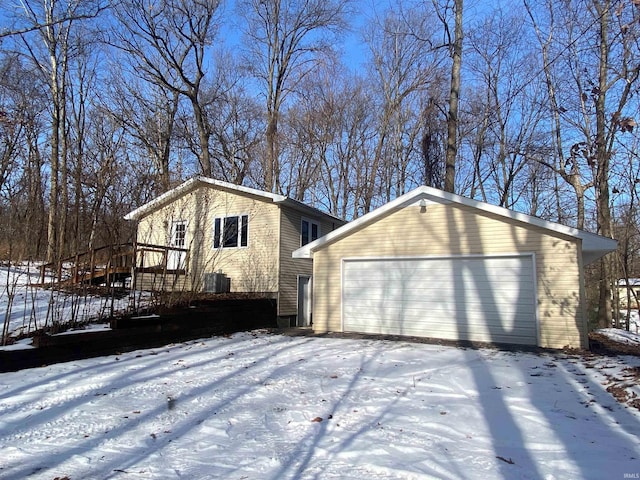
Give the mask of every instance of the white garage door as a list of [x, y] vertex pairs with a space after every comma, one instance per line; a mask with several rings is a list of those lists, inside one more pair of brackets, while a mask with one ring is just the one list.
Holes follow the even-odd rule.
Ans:
[[343, 331], [381, 334], [391, 334], [500, 343], [537, 344], [537, 332], [533, 256], [522, 256], [427, 258], [364, 259], [344, 260], [342, 281]]

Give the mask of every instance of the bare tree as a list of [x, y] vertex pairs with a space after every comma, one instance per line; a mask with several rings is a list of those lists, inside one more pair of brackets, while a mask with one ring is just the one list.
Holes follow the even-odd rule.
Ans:
[[[463, 0], [453, 0], [452, 7], [448, 0], [443, 10], [436, 8], [437, 13], [443, 24], [445, 33], [446, 43], [450, 47], [452, 60], [451, 67], [450, 88], [447, 117], [447, 143], [445, 161], [444, 191], [455, 192], [455, 167], [458, 148], [457, 132], [459, 127], [458, 112], [460, 92], [463, 43]], [[447, 12], [453, 9], [454, 21], [454, 31], [452, 37], [448, 23]], [[433, 5], [437, 5], [435, 0]]]
[[171, 186], [171, 172], [172, 142], [180, 98], [180, 94], [161, 85], [143, 82], [138, 79], [132, 78], [124, 79], [115, 77], [111, 85], [113, 102], [109, 109], [112, 115], [123, 127], [131, 138], [129, 145], [130, 150], [137, 146], [140, 152], [136, 155], [147, 156], [151, 161], [155, 174], [157, 188], [153, 189], [156, 194], [165, 193]]
[[260, 153], [258, 149], [261, 142], [264, 123], [262, 118], [260, 106], [256, 100], [242, 91], [234, 90], [224, 94], [220, 102], [214, 104], [210, 116], [213, 127], [213, 155], [216, 166], [217, 175], [226, 181], [240, 185], [249, 177], [253, 166]]
[[[26, 55], [30, 58], [47, 80], [51, 105], [50, 134], [50, 155], [49, 212], [47, 226], [47, 260], [52, 261], [61, 254], [61, 249], [65, 242], [66, 217], [68, 208], [67, 169], [67, 154], [66, 115], [69, 63], [76, 46], [74, 35], [74, 30], [79, 19], [93, 18], [105, 9], [104, 5], [100, 0], [85, 2], [77, 0], [29, 0], [21, 3], [23, 15], [18, 19], [24, 27], [25, 32], [19, 36]], [[37, 34], [39, 41], [35, 43], [31, 37], [26, 35], [27, 30]]]
[[[4, 38], [24, 35], [44, 29], [59, 26], [70, 21], [89, 20], [97, 17], [101, 12], [107, 8], [107, 3], [95, 3], [92, 8], [85, 11], [67, 11], [65, 15], [55, 17], [47, 19], [42, 19], [32, 18], [37, 21], [28, 22], [26, 25], [21, 22], [14, 23], [12, 26], [4, 26], [0, 33], [0, 41]], [[7, 17], [11, 15], [7, 13]], [[0, 7], [1, 12], [3, 7]]]
[[[548, 94], [558, 163], [553, 168], [574, 189], [578, 204], [578, 227], [582, 228], [586, 225], [584, 201], [586, 191], [593, 187], [597, 232], [609, 238], [612, 234], [610, 183], [612, 161], [616, 162], [617, 145], [621, 138], [634, 130], [636, 122], [633, 116], [638, 109], [632, 94], [637, 90], [640, 68], [639, 29], [638, 20], [640, 13], [634, 4], [609, 0], [591, 0], [586, 3], [548, 0], [545, 11], [536, 10], [529, 4], [525, 4], [534, 23], [545, 62], [544, 71]], [[614, 276], [610, 258], [604, 258], [601, 262], [599, 285], [598, 317], [600, 326], [610, 326], [612, 321], [611, 286]], [[567, 153], [564, 143], [570, 145]]]
[[[588, 170], [586, 177], [581, 165], [590, 154], [582, 142], [572, 143], [568, 156], [565, 151], [563, 135], [565, 131], [568, 103], [559, 98], [562, 94], [562, 86], [557, 83], [563, 74], [558, 70], [559, 56], [557, 44], [563, 41], [556, 37], [557, 30], [566, 32], [567, 37], [563, 42], [575, 56], [572, 57], [576, 63], [581, 60], [573, 46], [577, 39], [573, 36], [577, 30], [577, 26], [573, 19], [568, 19], [560, 25], [556, 25], [556, 13], [552, 0], [547, 3], [548, 18], [546, 28], [547, 35], [543, 35], [540, 22], [529, 2], [525, 0], [524, 4], [531, 20], [539, 43], [543, 62], [544, 83], [547, 90], [549, 113], [551, 117], [553, 150], [552, 161], [542, 158], [538, 159], [541, 163], [551, 169], [565, 181], [574, 191], [577, 206], [576, 223], [578, 228], [585, 229], [585, 192], [592, 187], [594, 182], [589, 178]], [[556, 189], [558, 218], [562, 219], [560, 212], [566, 209], [562, 204]], [[576, 64], [569, 68], [568, 72], [580, 72], [580, 66]], [[578, 88], [582, 81], [577, 77]]]
[[[205, 113], [205, 105], [206, 101], [203, 97], [203, 84], [206, 73], [208, 47], [214, 39], [219, 0], [164, 0], [151, 5], [141, 0], [127, 0], [116, 4], [116, 14], [120, 23], [114, 30], [112, 44], [127, 54], [133, 65], [132, 74], [138, 74], [147, 82], [185, 97], [190, 103], [197, 131], [198, 145], [198, 160], [201, 173], [210, 177], [212, 171], [209, 143], [211, 128]], [[173, 111], [171, 102], [168, 111]]]
[[[419, 143], [419, 134], [424, 127], [425, 117], [421, 115], [423, 97], [433, 98], [442, 78], [441, 59], [431, 37], [434, 26], [422, 9], [403, 10], [400, 15], [389, 9], [382, 18], [373, 20], [367, 31], [366, 38], [371, 54], [371, 81], [379, 95], [377, 103], [378, 120], [376, 141], [368, 174], [366, 193], [363, 199], [365, 212], [370, 211], [377, 189], [387, 201], [393, 196], [403, 194], [408, 179], [421, 176], [422, 149]], [[414, 175], [408, 175], [411, 162], [415, 163]]]
[[327, 198], [326, 210], [342, 218], [357, 218], [365, 213], [365, 199], [369, 194], [368, 174], [373, 147], [372, 143], [376, 135], [375, 112], [371, 109], [374, 99], [367, 80], [357, 76], [344, 74], [339, 83], [334, 76], [332, 86], [323, 91], [323, 100], [314, 100], [311, 106], [318, 115], [312, 119], [317, 122], [330, 122], [329, 127], [325, 127], [324, 137], [332, 136], [325, 155], [321, 159], [321, 172], [317, 198]]
[[539, 66], [535, 52], [524, 45], [514, 43], [512, 38], [525, 38], [524, 19], [517, 14], [498, 11], [470, 31], [468, 39], [469, 51], [467, 63], [467, 70], [475, 91], [468, 94], [480, 96], [474, 102], [475, 108], [472, 131], [471, 149], [474, 153], [474, 187], [478, 186], [484, 201], [490, 200], [506, 208], [514, 208], [527, 190], [527, 181], [519, 181], [529, 176], [524, 174], [537, 156], [543, 157], [546, 152], [546, 131], [541, 128], [543, 113], [538, 106], [542, 104], [544, 91], [539, 88], [539, 83], [530, 81], [536, 76]]
[[262, 187], [269, 191], [280, 191], [280, 154], [278, 129], [283, 106], [289, 94], [297, 89], [298, 85], [317, 64], [323, 56], [332, 53], [332, 35], [346, 28], [345, 17], [349, 0], [245, 0], [240, 4], [247, 21], [246, 42], [248, 53], [248, 63], [254, 74], [259, 80], [266, 99], [266, 130], [265, 134], [266, 146], [266, 156], [263, 167], [264, 181]]
[[[640, 278], [640, 163], [636, 154], [637, 140], [624, 148], [628, 163], [620, 163], [615, 170], [612, 194], [612, 205], [616, 205], [612, 212], [612, 221], [614, 233], [619, 242], [617, 265], [616, 286], [614, 292], [615, 308], [614, 312], [618, 313], [618, 308], [625, 310], [622, 324], [617, 326], [630, 330], [631, 309], [640, 307], [640, 298], [635, 294], [636, 290], [627, 287], [634, 284], [634, 279]], [[618, 321], [620, 317], [614, 314], [614, 321]], [[621, 289], [620, 285], [624, 285], [628, 288]]]

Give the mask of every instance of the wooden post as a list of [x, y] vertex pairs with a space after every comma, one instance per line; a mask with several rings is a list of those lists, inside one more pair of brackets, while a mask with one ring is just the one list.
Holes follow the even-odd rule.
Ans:
[[[137, 241], [134, 241], [132, 245], [132, 251], [131, 272], [130, 295], [130, 299], [133, 299], [130, 303], [132, 311], [136, 312], [136, 297], [137, 275]], [[144, 252], [141, 255], [141, 262], [143, 265], [144, 257], [143, 259]]]
[[90, 253], [90, 264], [89, 269], [90, 267], [89, 276], [89, 282], [92, 283], [94, 275], [95, 263], [95, 256], [96, 250], [97, 249], [93, 248]]

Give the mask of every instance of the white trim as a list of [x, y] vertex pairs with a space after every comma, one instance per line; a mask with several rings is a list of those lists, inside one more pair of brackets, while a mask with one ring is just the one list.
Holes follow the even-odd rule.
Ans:
[[[537, 346], [542, 345], [541, 340], [541, 332], [540, 317], [539, 306], [537, 268], [536, 252], [532, 252], [528, 254], [531, 255], [533, 266], [532, 272], [533, 276], [533, 284], [534, 306], [534, 310], [536, 329], [536, 336]], [[579, 311], [581, 308], [580, 304], [577, 309]]]
[[401, 260], [418, 260], [441, 259], [455, 259], [492, 258], [510, 257], [529, 256], [535, 254], [532, 252], [515, 252], [511, 253], [507, 252], [499, 252], [501, 253], [479, 254], [450, 254], [428, 255], [398, 255], [376, 256], [355, 256], [345, 257], [340, 260], [345, 261], [378, 261]]
[[313, 303], [313, 276], [310, 274], [297, 274], [296, 279], [296, 327], [300, 322], [300, 278], [306, 278], [309, 280], [308, 285], [310, 296], [311, 301], [309, 306], [311, 317], [309, 320], [309, 325], [305, 325], [308, 327], [312, 327]]
[[294, 258], [312, 258], [315, 251], [330, 243], [348, 235], [353, 231], [374, 221], [396, 210], [415, 204], [424, 198], [429, 203], [447, 204], [456, 203], [477, 209], [481, 211], [517, 221], [581, 240], [582, 244], [583, 257], [585, 264], [591, 263], [617, 248], [617, 241], [612, 239], [535, 217], [457, 195], [426, 186], [420, 186], [373, 211], [296, 250], [292, 254]]
[[340, 332], [344, 332], [344, 306], [345, 302], [344, 293], [344, 283], [345, 267], [345, 263], [351, 259], [348, 258], [342, 258], [340, 262], [340, 287], [339, 285], [340, 291]]
[[[169, 237], [168, 246], [177, 248], [190, 249], [189, 244], [190, 241], [189, 236], [189, 220], [181, 219], [179, 220], [172, 220], [169, 226]], [[166, 252], [167, 257], [166, 258], [167, 267], [173, 270], [183, 268], [189, 271], [187, 263], [187, 252], [171, 250]], [[184, 225], [184, 236], [183, 240], [184, 244], [179, 246], [175, 244], [175, 238], [177, 231], [177, 225]]]
[[195, 176], [125, 215], [124, 220], [138, 220], [154, 209], [162, 206], [178, 198], [196, 187], [200, 183], [232, 191], [255, 196], [277, 203], [282, 203], [295, 209], [305, 211], [317, 213], [319, 216], [323, 216], [338, 220], [342, 222], [343, 220], [300, 202], [289, 198], [283, 195], [276, 194], [245, 186], [230, 183], [203, 176]]
[[[241, 213], [239, 214], [226, 214], [223, 216], [214, 216], [212, 219], [212, 239], [211, 250], [222, 250], [245, 249], [250, 247], [249, 242], [250, 232], [249, 234], [250, 226], [250, 213]], [[224, 220], [231, 217], [236, 217], [238, 220], [238, 245], [235, 247], [227, 247], [223, 246], [224, 230]], [[242, 247], [241, 242], [242, 238], [241, 231], [242, 224], [241, 220], [243, 216], [247, 216], [247, 245]], [[215, 246], [215, 222], [217, 219], [221, 219], [221, 229], [220, 246], [216, 248]]]
[[[189, 227], [188, 221], [184, 219], [178, 220], [172, 220], [170, 225], [169, 238], [169, 245], [167, 245], [171, 247], [182, 248], [187, 248], [188, 227]], [[182, 225], [184, 226], [184, 232], [183, 245], [176, 245], [175, 243], [177, 231], [177, 226]]]
[[146, 213], [175, 199], [188, 192], [199, 183], [202, 183], [233, 191], [239, 192], [269, 199], [276, 203], [285, 201], [287, 197], [267, 192], [252, 188], [234, 184], [202, 176], [195, 176], [176, 187], [168, 191], [125, 215], [124, 220], [137, 220], [143, 217]]
[[340, 267], [340, 326], [341, 332], [344, 332], [344, 307], [345, 303], [344, 294], [344, 286], [345, 264], [351, 262], [378, 261], [403, 260], [425, 260], [468, 259], [517, 258], [527, 258], [531, 260], [532, 271], [534, 311], [534, 317], [537, 346], [541, 345], [541, 331], [539, 311], [539, 304], [537, 282], [537, 268], [535, 252], [519, 252], [517, 253], [479, 254], [432, 255], [380, 256], [368, 256], [347, 257], [341, 258]]

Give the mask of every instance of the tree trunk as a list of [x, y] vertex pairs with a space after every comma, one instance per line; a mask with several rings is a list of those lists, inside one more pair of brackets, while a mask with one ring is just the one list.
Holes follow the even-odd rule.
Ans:
[[277, 136], [277, 113], [272, 111], [269, 115], [266, 133], [267, 151], [267, 161], [266, 161], [264, 174], [265, 178], [265, 191], [274, 192], [277, 184], [277, 167], [278, 159]]
[[60, 174], [60, 203], [55, 207], [59, 210], [58, 229], [58, 254], [59, 258], [63, 258], [68, 253], [66, 245], [67, 237], [67, 221], [69, 205], [68, 172], [68, 163], [67, 163], [69, 151], [68, 147], [69, 143], [68, 134], [68, 130], [66, 122], [66, 90], [63, 82], [60, 99], [61, 123], [60, 139], [62, 143], [59, 162]]
[[447, 118], [447, 143], [445, 163], [445, 169], [444, 190], [453, 193], [455, 188], [455, 167], [457, 152], [458, 107], [459, 101], [463, 35], [462, 25], [463, 5], [463, 0], [455, 0], [455, 28], [453, 48], [453, 60], [451, 74], [449, 105], [449, 110]]
[[212, 177], [212, 170], [209, 147], [209, 129], [207, 128], [205, 116], [197, 97], [197, 92], [189, 97], [191, 102], [198, 131], [200, 146], [200, 158], [199, 158], [202, 174], [208, 177]]
[[[51, 134], [50, 185], [49, 200], [49, 207], [47, 227], [47, 251], [46, 256], [47, 262], [53, 262], [56, 256], [57, 238], [56, 234], [58, 221], [57, 211], [59, 196], [59, 166], [58, 162], [59, 156], [59, 129], [60, 121], [58, 108], [54, 105], [51, 125], [52, 129]], [[52, 88], [52, 92], [55, 93], [56, 88]]]
[[[597, 168], [595, 184], [596, 189], [597, 217], [599, 232], [603, 236], [612, 238], [609, 186], [609, 173], [610, 153], [607, 148], [606, 135], [606, 103], [608, 55], [609, 55], [608, 36], [610, 2], [606, 1], [603, 5], [598, 5], [600, 15], [599, 50], [599, 78], [598, 93], [596, 97], [596, 162]], [[598, 314], [598, 323], [601, 328], [607, 328], [611, 326], [612, 320], [612, 303], [611, 296], [612, 268], [611, 261], [606, 257], [601, 260], [601, 269]]]

